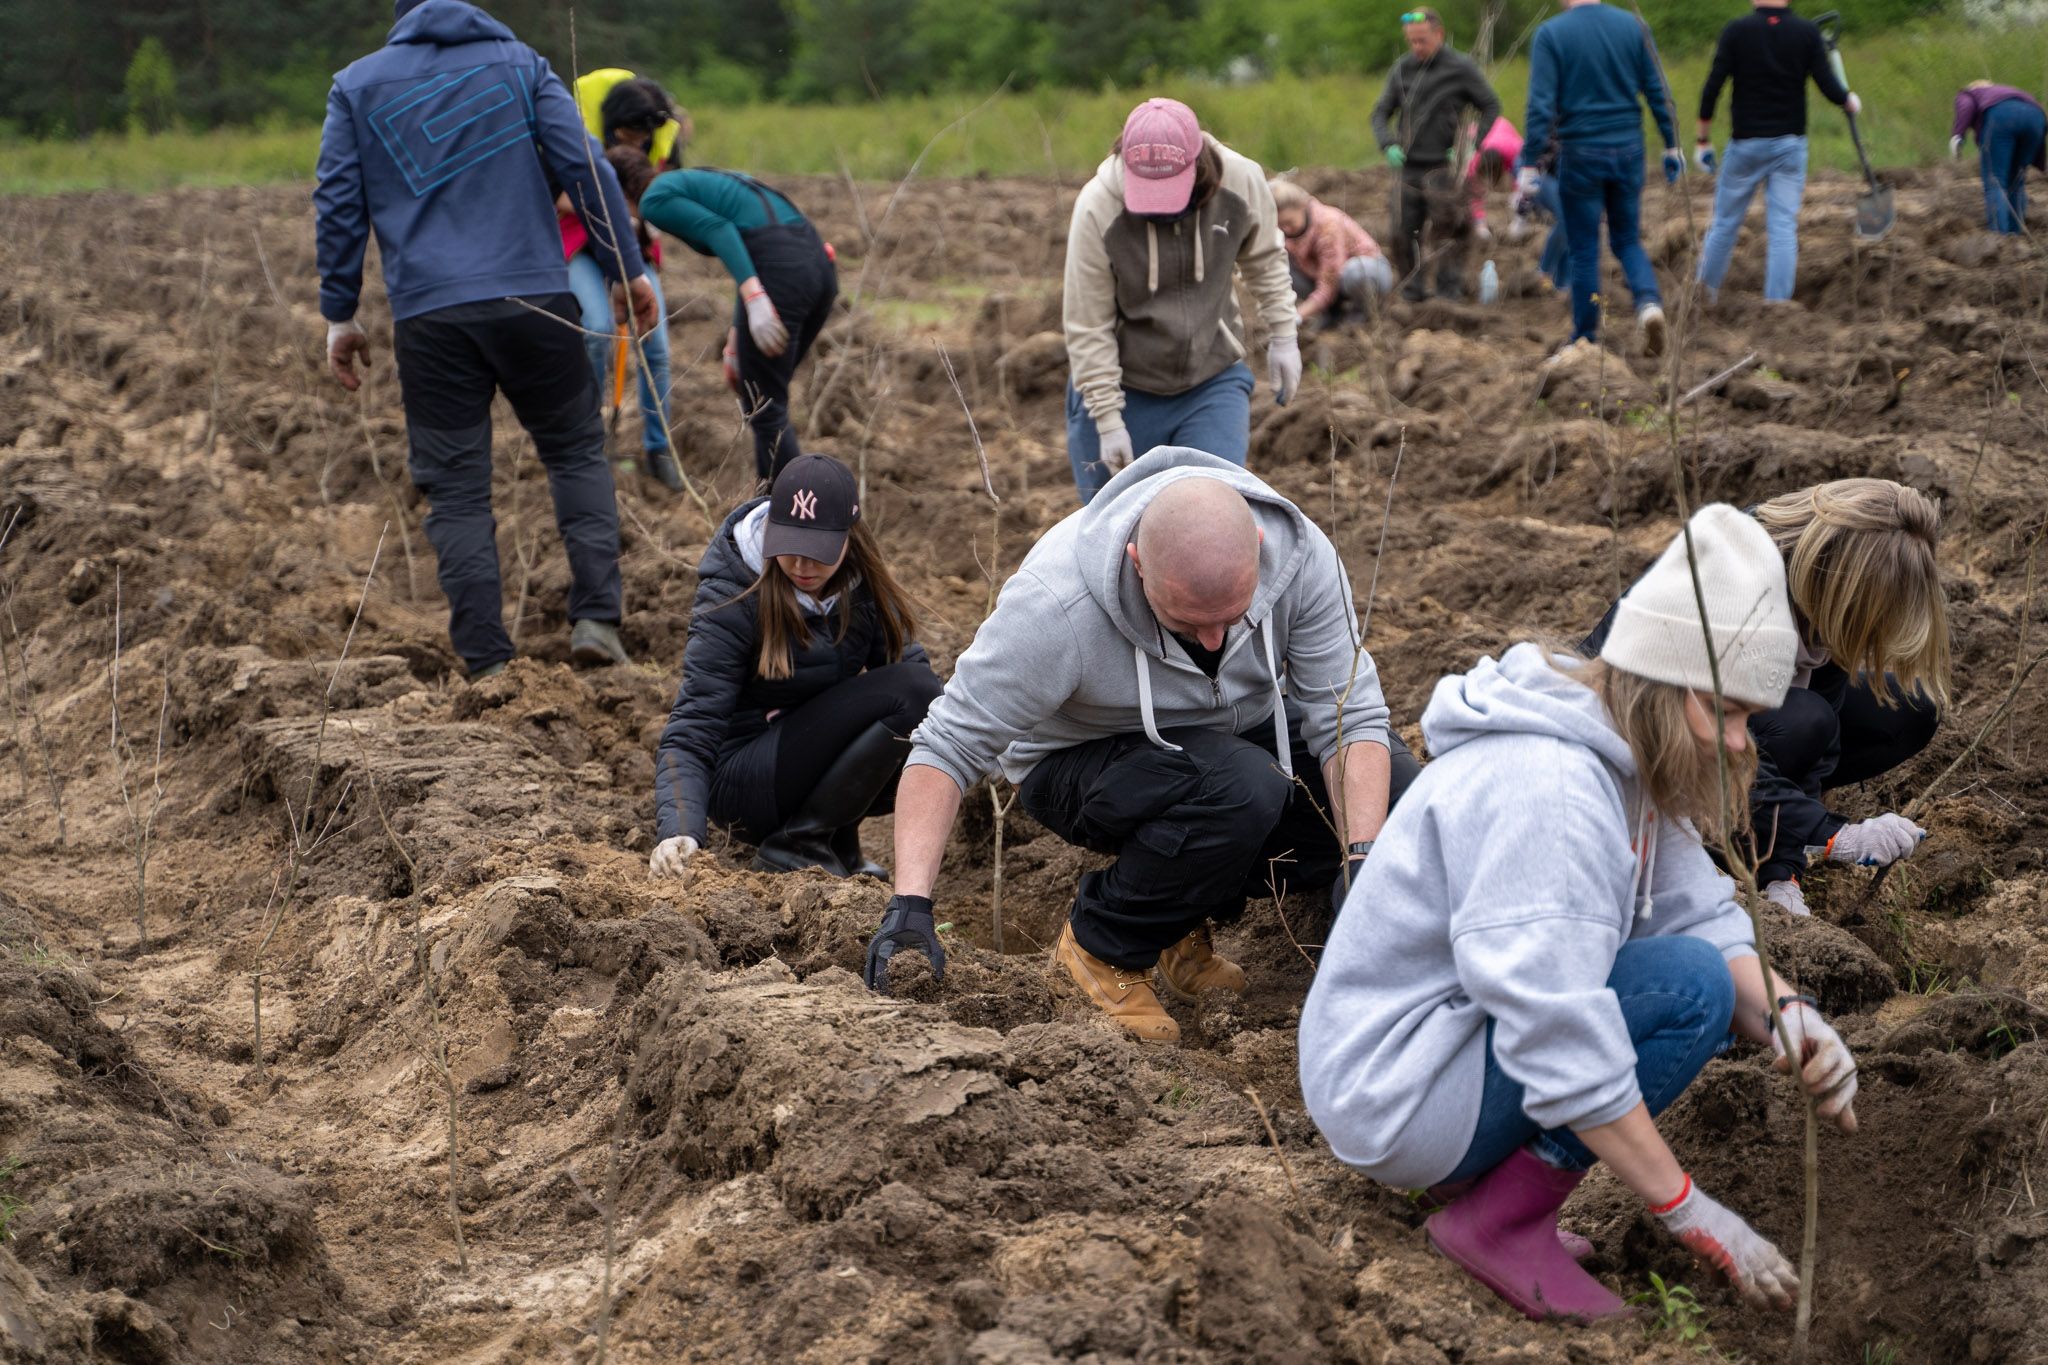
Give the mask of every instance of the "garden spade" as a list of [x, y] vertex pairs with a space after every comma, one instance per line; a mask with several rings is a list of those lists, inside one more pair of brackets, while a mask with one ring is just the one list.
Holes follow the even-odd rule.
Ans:
[[[1857, 238], [1867, 241], [1879, 241], [1892, 229], [1896, 218], [1892, 186], [1881, 183], [1875, 176], [1861, 138], [1856, 115], [1845, 111], [1853, 141], [1866, 179], [1867, 191], [1857, 201], [1855, 227]], [[1815, 17], [1827, 48], [1830, 64], [1838, 81], [1847, 90], [1848, 82], [1838, 45], [1841, 18], [1838, 12], [1830, 11]]]

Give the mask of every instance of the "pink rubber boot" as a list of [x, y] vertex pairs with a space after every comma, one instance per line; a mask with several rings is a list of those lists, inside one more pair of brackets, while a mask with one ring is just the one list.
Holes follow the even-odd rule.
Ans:
[[[1428, 1187], [1423, 1193], [1422, 1206], [1429, 1212], [1439, 1211], [1466, 1195], [1478, 1183], [1476, 1179]], [[1574, 1261], [1583, 1262], [1592, 1256], [1594, 1247], [1588, 1238], [1559, 1226], [1557, 1233], [1558, 1242]]]
[[1528, 1317], [1539, 1320], [1557, 1317], [1586, 1321], [1628, 1313], [1626, 1304], [1582, 1269], [1560, 1243], [1556, 1219], [1562, 1206], [1584, 1173], [1557, 1169], [1522, 1148], [1478, 1180], [1467, 1194], [1425, 1222], [1426, 1233], [1435, 1248]]

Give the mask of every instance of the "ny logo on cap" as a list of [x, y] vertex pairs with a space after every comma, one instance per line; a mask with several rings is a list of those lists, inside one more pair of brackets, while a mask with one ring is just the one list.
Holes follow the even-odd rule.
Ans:
[[816, 516], [816, 493], [808, 490], [799, 490], [793, 494], [792, 516], [806, 520], [814, 520]]

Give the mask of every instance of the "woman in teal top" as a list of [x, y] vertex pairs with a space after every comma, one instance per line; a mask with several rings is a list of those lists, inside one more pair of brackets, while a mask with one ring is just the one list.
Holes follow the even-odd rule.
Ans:
[[755, 434], [757, 473], [767, 483], [802, 452], [788, 418], [790, 380], [830, 315], [838, 290], [831, 250], [796, 206], [785, 196], [744, 174], [703, 168], [668, 172], [655, 178], [640, 201], [642, 219], [702, 254], [719, 258], [738, 286], [738, 297], [725, 351], [726, 382], [739, 394]]

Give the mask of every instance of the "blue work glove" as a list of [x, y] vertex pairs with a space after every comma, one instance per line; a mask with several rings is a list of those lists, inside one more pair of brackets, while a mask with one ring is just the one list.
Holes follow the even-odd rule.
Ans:
[[1711, 143], [1707, 141], [1701, 141], [1696, 146], [1693, 160], [1696, 167], [1703, 173], [1711, 175], [1715, 172], [1717, 162], [1715, 152]]
[[1676, 184], [1684, 172], [1684, 156], [1675, 148], [1667, 148], [1663, 155], [1663, 170], [1667, 185]]
[[925, 897], [897, 896], [890, 901], [881, 924], [868, 947], [863, 979], [871, 990], [887, 995], [889, 961], [900, 950], [907, 947], [923, 952], [932, 963], [934, 978], [942, 981], [947, 957], [937, 936], [933, 902]]
[[1385, 156], [1390, 165], [1398, 170], [1404, 166], [1406, 159], [1406, 154], [1404, 149], [1399, 143], [1385, 148]]

